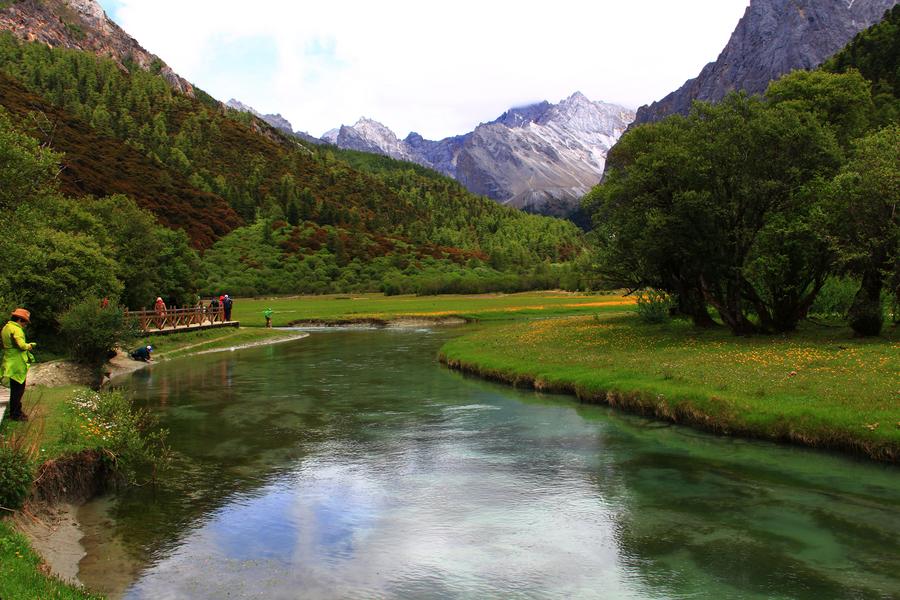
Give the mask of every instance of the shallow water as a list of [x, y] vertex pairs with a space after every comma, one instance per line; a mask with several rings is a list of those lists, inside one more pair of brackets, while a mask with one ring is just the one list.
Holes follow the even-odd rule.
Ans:
[[81, 562], [79, 576], [90, 588], [129, 598], [900, 598], [900, 470], [794, 447], [721, 438], [588, 406], [566, 397], [536, 395], [465, 377], [437, 365], [436, 350], [452, 331], [320, 331], [301, 341], [160, 364], [132, 376], [127, 385], [145, 405], [156, 411], [169, 431], [177, 465], [157, 489], [141, 489], [88, 504], [80, 510], [88, 556]]

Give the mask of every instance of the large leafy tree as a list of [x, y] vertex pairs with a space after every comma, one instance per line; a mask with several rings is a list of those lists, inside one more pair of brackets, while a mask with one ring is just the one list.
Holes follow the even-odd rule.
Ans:
[[898, 286], [892, 291], [895, 295], [900, 293], [900, 195], [900, 126], [895, 124], [873, 133], [858, 141], [853, 156], [831, 183], [829, 196], [834, 217], [831, 228], [835, 245], [840, 262], [847, 270], [861, 278], [861, 285], [849, 312], [850, 324], [857, 333], [864, 335], [878, 335], [883, 323], [882, 291], [886, 285]]
[[804, 315], [828, 274], [830, 261], [822, 257], [828, 248], [815, 227], [821, 211], [817, 193], [821, 180], [835, 175], [842, 154], [831, 130], [809, 112], [789, 103], [776, 104], [734, 93], [717, 105], [697, 102], [687, 118], [676, 117], [628, 132], [611, 158], [607, 181], [590, 194], [585, 205], [594, 210], [605, 270], [634, 286], [652, 285], [680, 295], [682, 306], [702, 322], [705, 302], [714, 306], [724, 323], [736, 333], [792, 330]]

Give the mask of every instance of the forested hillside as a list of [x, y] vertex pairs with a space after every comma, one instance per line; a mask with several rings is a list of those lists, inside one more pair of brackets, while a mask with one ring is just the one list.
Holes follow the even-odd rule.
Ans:
[[0, 103], [15, 119], [20, 129], [44, 144], [62, 153], [64, 168], [59, 173], [60, 190], [71, 196], [125, 194], [132, 198], [142, 207], [154, 213], [161, 223], [172, 228], [183, 229], [199, 248], [208, 247], [217, 239], [244, 223], [223, 198], [215, 194], [201, 191], [191, 185], [185, 177], [148, 158], [135, 148], [110, 135], [98, 132], [90, 124], [55, 106], [41, 96], [27, 91], [21, 83], [0, 72]]
[[[16, 158], [4, 172], [2, 186], [18, 195], [10, 205], [16, 235], [6, 235], [2, 245], [18, 252], [25, 246], [43, 249], [36, 254], [25, 251], [20, 265], [9, 260], [0, 276], [0, 300], [33, 306], [47, 325], [64, 309], [87, 295], [118, 297], [129, 307], [148, 306], [158, 294], [177, 304], [192, 301], [197, 293], [228, 292], [235, 294], [366, 291], [413, 292], [515, 290], [558, 285], [561, 278], [577, 286], [577, 277], [567, 263], [582, 254], [582, 234], [569, 222], [527, 215], [471, 194], [455, 181], [409, 163], [307, 145], [276, 130], [255, 117], [228, 109], [195, 87], [191, 96], [176, 92], [159, 73], [76, 50], [55, 49], [0, 33], [0, 106], [9, 117], [0, 122], [0, 153]], [[32, 184], [16, 180], [17, 163], [42, 165]], [[172, 231], [173, 237], [155, 225], [146, 211]]]

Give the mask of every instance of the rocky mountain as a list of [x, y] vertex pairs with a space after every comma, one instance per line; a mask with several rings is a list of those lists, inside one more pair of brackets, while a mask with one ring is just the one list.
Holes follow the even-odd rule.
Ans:
[[681, 88], [662, 99], [638, 110], [635, 123], [653, 122], [671, 114], [687, 114], [693, 100], [719, 101], [730, 91], [742, 90], [752, 93], [763, 93], [771, 81], [792, 70], [815, 68], [846, 45], [857, 33], [879, 21], [898, 0], [752, 0], [727, 45], [716, 61], [705, 66], [697, 78], [687, 81]]
[[579, 198], [599, 181], [604, 169], [606, 154], [634, 118], [634, 112], [617, 105], [591, 101], [579, 91], [557, 104], [543, 102], [509, 110], [493, 121], [479, 125], [475, 130], [464, 135], [431, 141], [414, 132], [401, 141], [389, 128], [366, 117], [351, 126], [344, 125], [323, 135], [323, 140], [342, 148], [378, 153], [430, 167], [456, 179], [473, 192], [528, 211], [565, 216], [577, 210]]
[[273, 114], [263, 114], [251, 107], [238, 100], [232, 98], [224, 105], [235, 110], [252, 114], [273, 127], [285, 133], [299, 138], [312, 143], [319, 144], [323, 142], [319, 139], [305, 132], [294, 131], [291, 123], [279, 113]]
[[4, 7], [0, 2], [0, 30], [7, 30], [24, 41], [38, 41], [54, 47], [82, 50], [110, 58], [123, 67], [127, 63], [134, 63], [146, 70], [155, 69], [176, 91], [192, 97], [195, 92], [191, 84], [179, 76], [158, 57], [150, 53], [109, 18], [96, 0], [17, 0]]

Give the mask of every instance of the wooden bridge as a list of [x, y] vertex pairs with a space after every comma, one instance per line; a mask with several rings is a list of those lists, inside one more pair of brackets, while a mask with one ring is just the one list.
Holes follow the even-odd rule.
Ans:
[[167, 308], [163, 310], [124, 311], [126, 319], [134, 319], [141, 332], [146, 335], [162, 335], [193, 330], [209, 329], [225, 327], [239, 327], [239, 321], [226, 321], [224, 310], [221, 306], [216, 309], [207, 306], [201, 307]]

